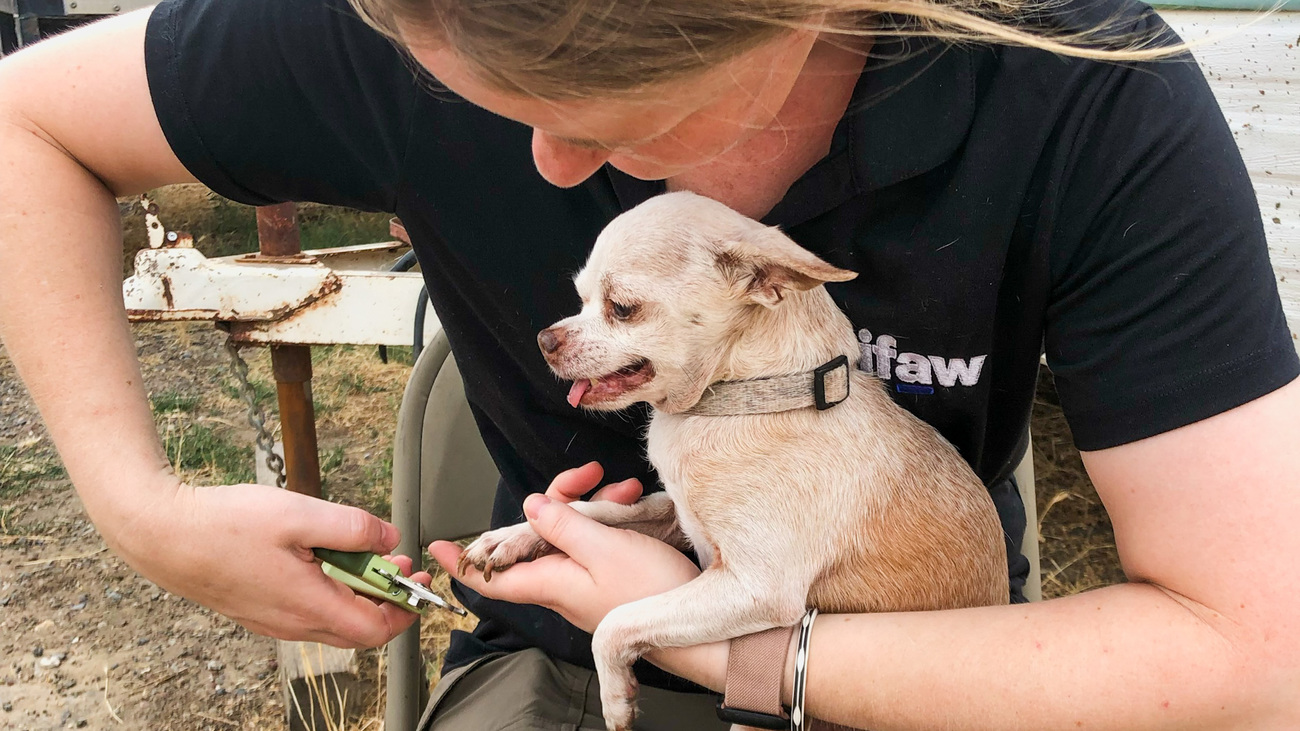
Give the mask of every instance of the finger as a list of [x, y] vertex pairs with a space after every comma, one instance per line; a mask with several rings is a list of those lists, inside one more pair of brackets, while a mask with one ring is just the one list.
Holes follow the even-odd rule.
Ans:
[[356, 593], [339, 582], [333, 582], [345, 591], [338, 614], [331, 616], [331, 626], [326, 630], [362, 647], [376, 647], [384, 644], [403, 631], [418, 619], [418, 615], [387, 601], [377, 601], [368, 595]]
[[641, 482], [636, 478], [629, 479], [603, 487], [592, 496], [591, 500], [608, 500], [627, 505], [635, 502], [641, 497], [643, 490]]
[[262, 622], [240, 618], [234, 620], [255, 634], [281, 640], [290, 641], [313, 642], [346, 649], [362, 649], [359, 645], [328, 631], [303, 629], [300, 623], [286, 616], [285, 618], [278, 617]]
[[436, 541], [429, 546], [429, 552], [432, 558], [451, 576], [458, 577], [457, 563], [463, 550], [459, 545], [449, 541]]
[[491, 582], [484, 580], [481, 572], [472, 566], [468, 566], [463, 574], [459, 572], [458, 562], [463, 549], [457, 544], [446, 541], [437, 541], [430, 545], [430, 554], [448, 573], [469, 588], [486, 597], [514, 602], [547, 605], [553, 602], [555, 589], [560, 586], [573, 591], [575, 581], [589, 580], [585, 572], [568, 558], [556, 555], [541, 557], [532, 561], [515, 565], [506, 570], [493, 573]]
[[401, 574], [415, 582], [429, 586], [432, 582], [432, 576], [429, 572], [423, 571], [413, 571], [413, 559], [408, 556], [384, 557], [397, 565]]
[[529, 523], [537, 534], [588, 570], [608, 560], [612, 541], [616, 541], [622, 531], [601, 524], [579, 513], [568, 504], [548, 499], [545, 495], [533, 494], [525, 500], [524, 511]]
[[401, 555], [384, 555], [384, 559], [393, 563], [398, 567], [400, 573], [404, 576], [410, 576], [413, 566], [413, 558]]
[[557, 475], [552, 481], [546, 492], [547, 496], [554, 500], [567, 503], [578, 499], [598, 486], [604, 473], [603, 468], [599, 463], [593, 461], [579, 467], [566, 470]]
[[[454, 574], [460, 582], [470, 589], [487, 598], [521, 604], [531, 604], [554, 607], [561, 598], [557, 592], [565, 592], [571, 595], [585, 591], [581, 586], [583, 582], [590, 583], [591, 579], [585, 570], [570, 558], [563, 555], [553, 554], [527, 562], [513, 565], [507, 569], [493, 573], [490, 582], [485, 580], [482, 572], [472, 566], [468, 566], [463, 574]], [[439, 559], [450, 561], [454, 571], [455, 559], [449, 554]]]
[[292, 536], [305, 548], [320, 547], [343, 551], [367, 551], [383, 555], [395, 549], [400, 539], [400, 533], [395, 526], [359, 508], [340, 505], [317, 499], [306, 500], [307, 512]]
[[387, 643], [420, 620], [420, 615], [403, 609], [396, 605], [389, 602], [384, 602], [380, 609], [385, 619], [386, 631], [381, 641], [371, 646], [377, 647]]
[[[297, 616], [286, 623], [290, 627], [285, 634], [292, 635], [292, 639], [309, 638], [339, 647], [375, 647], [383, 644], [410, 625], [413, 620], [402, 616], [409, 613], [388, 602], [375, 602], [369, 596], [357, 594], [344, 584], [320, 574], [318, 578], [303, 588], [298, 598], [304, 608]], [[292, 627], [296, 624], [300, 628], [296, 632]]]
[[359, 645], [368, 648], [381, 646], [411, 625], [419, 616], [407, 611], [390, 602], [383, 601], [377, 603], [366, 595], [354, 594], [350, 601], [353, 611], [337, 619], [335, 626], [330, 628], [331, 632]]

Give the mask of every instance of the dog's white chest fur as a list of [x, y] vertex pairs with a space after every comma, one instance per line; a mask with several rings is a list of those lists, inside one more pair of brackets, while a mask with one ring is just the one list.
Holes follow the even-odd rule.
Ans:
[[672, 500], [680, 528], [690, 541], [703, 567], [711, 566], [715, 559], [714, 545], [696, 515], [691, 509], [690, 492], [691, 481], [688, 476], [686, 446], [689, 441], [690, 428], [686, 424], [686, 417], [654, 413], [647, 430], [647, 454], [651, 463], [655, 466], [665, 491]]

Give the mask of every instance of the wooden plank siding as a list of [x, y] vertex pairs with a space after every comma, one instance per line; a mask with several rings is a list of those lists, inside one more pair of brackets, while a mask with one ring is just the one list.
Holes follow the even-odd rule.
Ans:
[[1214, 91], [1247, 165], [1261, 208], [1272, 262], [1293, 338], [1300, 349], [1300, 12], [1279, 12], [1266, 17], [1258, 12], [1162, 10], [1161, 15], [1189, 42], [1219, 38], [1196, 49], [1195, 54]]

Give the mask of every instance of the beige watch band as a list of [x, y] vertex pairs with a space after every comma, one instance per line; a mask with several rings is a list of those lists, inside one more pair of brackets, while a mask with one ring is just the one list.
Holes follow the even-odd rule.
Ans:
[[727, 709], [737, 709], [782, 718], [788, 717], [781, 702], [782, 684], [786, 661], [795, 627], [780, 627], [733, 639], [730, 644], [723, 704]]

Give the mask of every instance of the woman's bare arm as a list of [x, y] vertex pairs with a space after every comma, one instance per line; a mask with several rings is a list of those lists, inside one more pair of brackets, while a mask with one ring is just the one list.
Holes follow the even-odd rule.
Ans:
[[143, 13], [136, 13], [40, 44], [0, 61], [0, 232], [0, 331], [10, 355], [33, 396], [92, 517], [113, 524], [130, 518], [131, 502], [123, 489], [109, 490], [124, 475], [134, 476], [132, 491], [163, 493], [175, 483], [159, 445], [122, 303], [120, 218], [114, 196], [133, 194], [158, 185], [192, 179], [167, 146], [143, 81]]
[[144, 33], [148, 10], [115, 18], [38, 44], [0, 62], [0, 337], [33, 397], [89, 513], [110, 546], [145, 575], [169, 589], [204, 603], [263, 633], [349, 645], [379, 645], [408, 625], [410, 616], [390, 605], [380, 608], [325, 578], [311, 562], [310, 546], [387, 551], [397, 544], [396, 530], [365, 512], [258, 486], [193, 489], [182, 484], [169, 468], [156, 433], [122, 300], [120, 220], [114, 197], [193, 179], [168, 146], [154, 112], [144, 69]]
[[[1131, 583], [1030, 605], [902, 614], [824, 616], [816, 623], [811, 651], [807, 701], [809, 713], [852, 726], [884, 731], [927, 729], [1002, 731], [1057, 729], [1170, 730], [1294, 729], [1300, 726], [1300, 627], [1294, 608], [1300, 585], [1295, 559], [1300, 553], [1300, 380], [1276, 392], [1208, 420], [1132, 444], [1083, 455], [1114, 524], [1117, 545]], [[714, 645], [654, 653], [652, 661], [719, 690], [725, 674], [726, 647]]]

